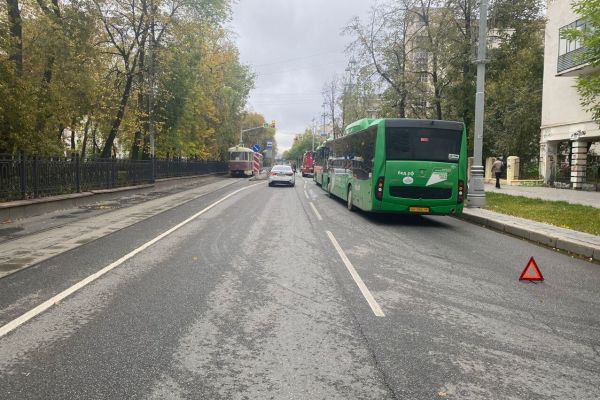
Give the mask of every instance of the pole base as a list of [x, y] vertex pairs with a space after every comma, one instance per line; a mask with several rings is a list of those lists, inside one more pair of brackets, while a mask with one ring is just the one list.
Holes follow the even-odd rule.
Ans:
[[484, 170], [483, 166], [479, 165], [473, 165], [471, 169], [471, 181], [468, 188], [467, 207], [470, 208], [481, 208], [485, 206], [484, 174]]

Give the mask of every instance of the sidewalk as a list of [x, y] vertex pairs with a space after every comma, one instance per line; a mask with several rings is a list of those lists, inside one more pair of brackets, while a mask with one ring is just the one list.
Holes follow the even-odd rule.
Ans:
[[[504, 232], [554, 248], [576, 254], [600, 262], [600, 236], [575, 231], [543, 223], [477, 208], [465, 208], [461, 218], [486, 227]], [[564, 201], [574, 204], [581, 204], [600, 208], [600, 192], [588, 192], [540, 187], [526, 187], [504, 186], [500, 189], [496, 189], [493, 185], [485, 185], [486, 192], [497, 192], [515, 196], [521, 196], [553, 201]]]

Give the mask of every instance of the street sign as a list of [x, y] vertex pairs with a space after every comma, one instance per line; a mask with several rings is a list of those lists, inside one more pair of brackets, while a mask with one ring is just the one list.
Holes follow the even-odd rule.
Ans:
[[260, 145], [256, 144], [252, 145], [252, 150], [255, 152], [259, 152], [260, 150]]
[[266, 149], [268, 150], [272, 149], [272, 141], [267, 141], [266, 144]]

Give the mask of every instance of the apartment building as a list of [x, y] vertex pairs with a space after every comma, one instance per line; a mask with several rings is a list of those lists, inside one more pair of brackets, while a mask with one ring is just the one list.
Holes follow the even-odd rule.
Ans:
[[[598, 175], [594, 154], [600, 155], [600, 128], [589, 112], [583, 108], [576, 87], [576, 76], [592, 72], [592, 67], [588, 65], [581, 56], [583, 49], [580, 41], [571, 41], [561, 37], [561, 30], [573, 28], [583, 29], [586, 22], [571, 9], [572, 0], [555, 0], [548, 2], [545, 38], [543, 92], [540, 150], [540, 173], [548, 184], [568, 186], [574, 189], [585, 189], [591, 186], [598, 187], [595, 183]], [[594, 165], [588, 161], [593, 159]]]

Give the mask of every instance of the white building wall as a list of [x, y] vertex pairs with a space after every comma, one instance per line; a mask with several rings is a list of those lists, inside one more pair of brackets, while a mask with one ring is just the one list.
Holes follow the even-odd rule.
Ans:
[[581, 18], [572, 9], [572, 0], [549, 0], [547, 11], [547, 22], [545, 32], [544, 66], [540, 154], [540, 172], [546, 182], [550, 181], [552, 173], [556, 170], [557, 154], [557, 146], [560, 141], [573, 140], [600, 141], [600, 130], [597, 123], [592, 120], [591, 114], [582, 107], [576, 87], [576, 77], [579, 71], [572, 71], [567, 75], [557, 75], [557, 68], [559, 52], [560, 28]]

